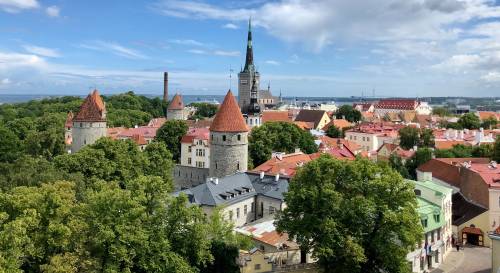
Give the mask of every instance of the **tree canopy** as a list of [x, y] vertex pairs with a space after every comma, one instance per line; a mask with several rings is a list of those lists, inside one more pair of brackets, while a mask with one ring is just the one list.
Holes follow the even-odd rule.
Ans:
[[353, 106], [349, 105], [345, 104], [347, 105], [342, 105], [337, 111], [335, 114], [338, 119], [345, 119], [349, 121], [350, 122], [357, 122], [361, 120], [362, 118], [361, 112], [360, 112], [352, 107]]
[[459, 124], [460, 124], [462, 128], [469, 129], [479, 129], [481, 125], [481, 122], [478, 116], [477, 116], [473, 113], [465, 113], [459, 118], [458, 123]]
[[332, 125], [326, 130], [325, 134], [330, 137], [333, 138], [343, 138], [344, 136], [343, 130], [340, 129], [334, 125]]
[[382, 166], [363, 159], [350, 162], [336, 160], [326, 154], [312, 161], [299, 170], [293, 179], [285, 198], [287, 206], [278, 217], [278, 230], [287, 233], [298, 242], [303, 250], [311, 250], [325, 272], [410, 272], [407, 265], [406, 256], [422, 238], [422, 229], [416, 209], [417, 205], [412, 183], [404, 181], [399, 174], [387, 166]]
[[311, 153], [317, 152], [317, 146], [314, 142], [313, 136], [307, 131], [302, 130], [295, 124], [288, 122], [267, 122], [258, 127], [254, 127], [251, 132], [249, 139], [249, 155], [253, 162], [253, 166], [257, 166], [270, 159], [273, 151], [290, 153], [294, 152], [296, 148], [300, 148], [302, 152], [310, 154]]
[[172, 154], [173, 160], [177, 162], [180, 158], [181, 141], [182, 137], [186, 134], [188, 130], [188, 126], [186, 122], [182, 120], [167, 120], [157, 131], [156, 138], [155, 136], [155, 141], [159, 141], [164, 143]]
[[205, 103], [195, 102], [190, 104], [190, 106], [192, 106], [196, 108], [195, 114], [191, 116], [190, 119], [194, 119], [192, 120], [199, 119], [209, 118], [214, 117], [218, 109], [218, 106], [214, 104], [209, 103]]

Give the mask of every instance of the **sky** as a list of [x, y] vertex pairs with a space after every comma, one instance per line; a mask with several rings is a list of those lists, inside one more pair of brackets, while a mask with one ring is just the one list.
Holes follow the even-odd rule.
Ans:
[[280, 0], [272, 1], [250, 0], [245, 1], [175, 0], [46, 0], [0, 0], [0, 94], [52, 94], [83, 95], [96, 88], [106, 95], [131, 90], [143, 94], [162, 94], [163, 71], [169, 71], [170, 93], [177, 92], [188, 95], [222, 95], [230, 88], [237, 90], [237, 74], [244, 63], [248, 20], [252, 17], [254, 58], [261, 77], [261, 89], [269, 84], [275, 95], [282, 91], [284, 96], [398, 96], [411, 97], [434, 96], [500, 96], [500, 0]]

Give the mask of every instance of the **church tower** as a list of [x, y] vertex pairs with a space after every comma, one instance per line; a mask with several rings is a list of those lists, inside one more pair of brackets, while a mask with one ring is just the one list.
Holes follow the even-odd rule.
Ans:
[[95, 143], [98, 139], [107, 135], [106, 110], [105, 105], [98, 91], [94, 90], [91, 94], [88, 95], [80, 107], [79, 111], [72, 120], [72, 141], [71, 152], [74, 153], [78, 151], [86, 145]]
[[238, 93], [239, 105], [242, 113], [246, 114], [247, 113], [251, 98], [251, 92], [254, 84], [257, 91], [257, 102], [258, 100], [258, 94], [260, 82], [260, 76], [255, 67], [253, 57], [252, 36], [251, 25], [251, 21], [249, 19], [247, 44], [245, 65], [238, 75]]
[[253, 80], [250, 95], [250, 103], [245, 114], [243, 115], [245, 119], [247, 126], [250, 128], [261, 125], [261, 119], [262, 115], [261, 111], [261, 107], [258, 101], [258, 92], [259, 92], [257, 88], [256, 80], [254, 77]]
[[210, 127], [210, 166], [209, 173], [210, 177], [222, 177], [240, 172], [245, 172], [248, 168], [248, 130], [241, 112], [235, 98], [229, 89]]

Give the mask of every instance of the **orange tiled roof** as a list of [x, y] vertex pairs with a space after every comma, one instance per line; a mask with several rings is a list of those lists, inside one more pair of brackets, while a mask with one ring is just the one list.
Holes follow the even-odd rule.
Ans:
[[417, 168], [419, 171], [426, 172], [432, 172], [432, 176], [447, 183], [454, 185], [458, 185], [460, 180], [459, 164], [465, 162], [471, 161], [481, 163], [488, 163], [489, 160], [486, 158], [435, 158], [423, 164]]
[[298, 168], [299, 167], [313, 159], [310, 155], [300, 152], [298, 153], [288, 154], [281, 156], [276, 156], [267, 161], [253, 169], [253, 171], [258, 172], [263, 172], [273, 175], [278, 174], [290, 176], [294, 176]]
[[290, 122], [292, 121], [288, 111], [275, 111], [271, 110], [269, 111], [263, 111], [262, 116], [262, 122], [265, 123], [265, 122], [280, 121]]
[[184, 109], [184, 105], [182, 100], [182, 96], [181, 95], [177, 93], [173, 98], [169, 105], [167, 109], [170, 110], [182, 110]]
[[492, 117], [493, 118], [497, 120], [499, 120], [500, 118], [500, 113], [495, 112], [491, 111], [478, 111], [477, 113], [480, 119], [481, 120], [485, 120]]
[[72, 121], [105, 121], [105, 105], [98, 91], [94, 90], [91, 94], [88, 95], [80, 107], [79, 111]]
[[375, 103], [375, 108], [382, 109], [389, 109], [408, 110], [415, 110], [418, 105], [419, 104], [417, 100], [409, 99], [382, 99], [384, 100], [380, 100], [376, 105]]
[[72, 111], [69, 111], [67, 115], [67, 118], [65, 123], [65, 127], [71, 128], [72, 127], [72, 123], [73, 121], [74, 115]]
[[323, 127], [322, 130], [325, 131], [331, 126], [333, 125], [338, 128], [341, 129], [345, 128], [346, 127], [351, 127], [352, 125], [353, 124], [344, 119], [333, 119]]
[[147, 141], [145, 139], [143, 135], [138, 134], [134, 134], [132, 137], [132, 140], [138, 145], [147, 145]]
[[295, 124], [300, 128], [304, 130], [309, 130], [314, 129], [314, 122], [308, 122], [298, 121], [294, 121], [294, 125]]
[[435, 148], [438, 149], [449, 149], [453, 148], [453, 146], [461, 144], [462, 145], [470, 146], [471, 144], [463, 140], [435, 140]]
[[210, 127], [210, 131], [223, 132], [248, 132], [248, 128], [242, 115], [239, 107], [230, 89], [226, 95]]

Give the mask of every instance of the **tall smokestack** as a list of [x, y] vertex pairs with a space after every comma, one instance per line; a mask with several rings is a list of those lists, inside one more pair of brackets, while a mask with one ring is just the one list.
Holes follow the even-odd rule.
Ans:
[[163, 99], [165, 102], [168, 101], [168, 72], [164, 72], [164, 84]]

